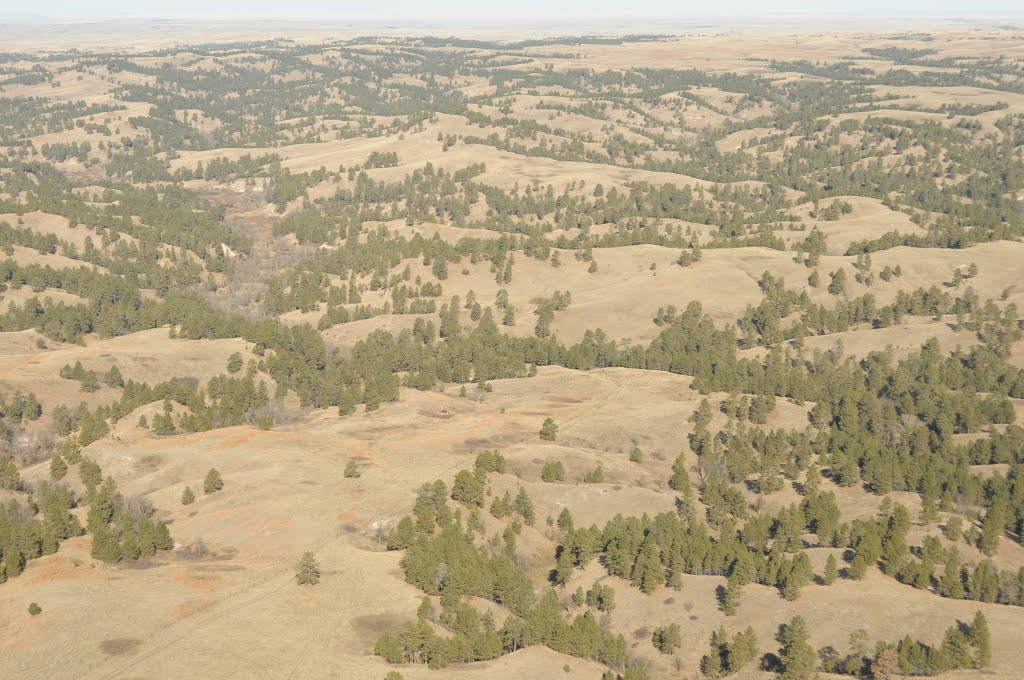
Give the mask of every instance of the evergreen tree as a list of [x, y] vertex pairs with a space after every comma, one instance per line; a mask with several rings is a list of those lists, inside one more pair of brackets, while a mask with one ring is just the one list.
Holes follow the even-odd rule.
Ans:
[[113, 563], [120, 561], [123, 557], [123, 553], [116, 537], [108, 524], [102, 524], [90, 529], [93, 534], [91, 550], [91, 556], [104, 562]]
[[102, 473], [99, 465], [92, 460], [88, 458], [83, 457], [79, 467], [79, 475], [85, 487], [87, 499], [91, 499], [95, 492], [97, 487], [102, 481]]
[[[527, 525], [532, 526], [535, 521], [535, 512], [533, 504], [530, 498], [524, 488], [520, 486], [514, 501], [514, 507], [515, 511], [522, 516]], [[482, 494], [481, 490], [481, 496], [480, 503], [483, 504]]]
[[564, 481], [565, 477], [565, 470], [561, 461], [550, 461], [543, 464], [541, 476], [542, 481], [547, 482]]
[[783, 671], [780, 677], [784, 680], [809, 680], [814, 674], [816, 667], [816, 655], [808, 641], [809, 635], [806, 621], [800, 616], [795, 616], [785, 627], [782, 636], [782, 647], [780, 655]]
[[962, 519], [958, 516], [953, 516], [947, 520], [943, 528], [943, 533], [944, 537], [951, 541], [955, 541], [959, 539], [962, 533]]
[[558, 427], [556, 423], [548, 416], [543, 423], [539, 435], [542, 440], [549, 441], [555, 441], [557, 435]]
[[482, 507], [485, 499], [485, 490], [483, 480], [478, 476], [467, 470], [461, 470], [456, 476], [452, 487], [451, 498], [456, 501], [464, 503], [471, 506]]
[[5, 548], [3, 559], [3, 566], [6, 577], [14, 577], [21, 574], [25, 566], [26, 560], [20, 546], [13, 545]]
[[50, 469], [51, 477], [55, 480], [60, 480], [65, 476], [68, 470], [68, 467], [60, 452], [54, 452], [51, 458]]
[[648, 595], [665, 582], [665, 570], [661, 561], [660, 551], [655, 539], [653, 532], [648, 532], [641, 543], [631, 575], [631, 582], [643, 592]]
[[669, 481], [669, 487], [676, 491], [683, 492], [690, 489], [690, 482], [686, 464], [685, 456], [681, 453], [676, 459], [672, 468], [673, 474]]
[[847, 569], [848, 576], [852, 579], [857, 580], [863, 579], [866, 574], [868, 563], [862, 554], [858, 553], [854, 557]]
[[998, 498], [990, 507], [982, 519], [981, 526], [981, 534], [978, 541], [978, 548], [986, 555], [992, 557], [997, 551], [1000, 538], [1002, 534], [1006, 520], [1006, 502]]
[[823, 583], [826, 585], [831, 585], [838, 577], [838, 570], [837, 561], [834, 555], [830, 554], [827, 559], [823, 576]]
[[220, 474], [215, 468], [211, 468], [204, 479], [204, 491], [206, 494], [210, 494], [220, 490], [223, 488], [224, 484]]
[[809, 496], [813, 496], [817, 494], [820, 488], [821, 480], [821, 476], [817, 465], [811, 464], [808, 468], [805, 477], [803, 488], [805, 495]]
[[650, 680], [651, 676], [650, 671], [645, 661], [633, 661], [627, 666], [621, 680]]
[[312, 552], [307, 551], [303, 555], [296, 567], [296, 580], [298, 585], [309, 584], [315, 584], [319, 583], [320, 577], [320, 570], [316, 560]]
[[827, 289], [830, 294], [835, 295], [840, 295], [846, 293], [846, 287], [847, 277], [844, 269], [840, 269], [831, 273], [831, 281]]
[[181, 505], [188, 505], [192, 504], [195, 500], [195, 496], [190, 486], [186, 486], [182, 493], [181, 498]]
[[714, 644], [714, 635], [710, 653], [701, 658], [701, 671], [707, 677], [713, 680], [721, 677], [723, 672], [723, 663], [721, 654], [718, 645]]
[[667, 626], [656, 628], [652, 636], [652, 643], [654, 647], [664, 654], [672, 654], [680, 647], [682, 642], [681, 635], [681, 629], [678, 623], [673, 623]]
[[954, 625], [947, 629], [942, 643], [940, 649], [942, 655], [946, 660], [950, 668], [954, 669], [971, 667], [973, 664], [969, 640], [958, 626]]
[[561, 530], [567, 533], [573, 531], [574, 527], [573, 518], [571, 512], [567, 507], [563, 507], [558, 516], [556, 522], [556, 526]]
[[964, 597], [965, 593], [961, 571], [961, 567], [958, 552], [954, 549], [949, 552], [939, 586], [939, 591], [941, 595], [952, 598], [961, 599]]
[[969, 641], [971, 646], [975, 648], [974, 661], [975, 667], [980, 668], [988, 666], [991, 660], [991, 641], [989, 627], [986, 618], [980, 610], [975, 615], [970, 626]]
[[739, 671], [750, 662], [755, 659], [758, 653], [758, 639], [752, 627], [748, 626], [745, 630], [737, 634], [728, 648], [728, 667], [730, 671], [734, 673]]
[[740, 594], [742, 586], [736, 578], [734, 578], [735, 573], [729, 577], [725, 586], [721, 587], [720, 598], [720, 610], [728, 616], [734, 616], [738, 610]]
[[124, 379], [117, 366], [113, 365], [104, 375], [103, 382], [111, 387], [119, 389], [124, 387]]

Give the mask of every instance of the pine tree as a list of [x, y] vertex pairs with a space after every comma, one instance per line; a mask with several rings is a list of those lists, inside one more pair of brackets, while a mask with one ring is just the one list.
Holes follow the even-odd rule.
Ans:
[[631, 583], [646, 594], [650, 594], [665, 581], [665, 569], [661, 562], [660, 551], [652, 532], [648, 532], [642, 542], [631, 575]]
[[96, 532], [106, 527], [112, 520], [114, 511], [113, 507], [117, 496], [116, 485], [112, 477], [108, 476], [103, 482], [92, 498], [87, 516], [87, 525], [90, 532]]
[[622, 680], [650, 680], [651, 674], [646, 662], [641, 660], [634, 660], [628, 664], [622, 677]]
[[204, 480], [204, 491], [206, 494], [210, 494], [220, 490], [223, 488], [224, 484], [220, 474], [215, 468], [211, 468], [206, 476]]
[[539, 435], [542, 440], [549, 441], [555, 441], [557, 435], [558, 427], [556, 423], [549, 417], [544, 420], [544, 421], [540, 430]]
[[15, 545], [6, 547], [3, 558], [3, 565], [6, 576], [13, 577], [22, 573], [26, 562], [24, 555], [19, 547]]
[[701, 659], [701, 670], [704, 675], [713, 680], [721, 677], [725, 668], [723, 661], [724, 654], [727, 650], [727, 637], [723, 627], [717, 631], [713, 632], [710, 639], [710, 650], [708, 654]]
[[297, 584], [301, 585], [306, 584], [315, 584], [319, 583], [320, 577], [320, 569], [312, 552], [306, 551], [297, 565], [296, 578]]
[[676, 491], [682, 492], [690, 488], [690, 482], [685, 457], [682, 453], [676, 459], [672, 468], [673, 474], [669, 481], [669, 487]]
[[107, 524], [102, 524], [91, 530], [93, 533], [93, 539], [90, 553], [93, 558], [110, 563], [121, 561], [123, 553], [115, 535]]
[[837, 561], [834, 555], [830, 554], [827, 559], [823, 576], [823, 583], [826, 585], [831, 585], [838, 577], [838, 570]]
[[738, 610], [740, 594], [742, 586], [731, 574], [726, 585], [722, 589], [720, 593], [720, 610], [728, 616], [734, 616]]
[[85, 487], [87, 499], [91, 499], [95, 492], [97, 487], [102, 481], [102, 473], [99, 465], [89, 458], [82, 458], [79, 468], [79, 475]]
[[827, 289], [830, 294], [835, 295], [839, 295], [846, 292], [846, 285], [847, 277], [844, 269], [840, 269], [831, 273], [831, 281]]
[[920, 521], [926, 525], [933, 523], [938, 519], [938, 514], [940, 498], [939, 499], [940, 491], [938, 483], [934, 475], [929, 475], [926, 479], [922, 496], [920, 516]]
[[54, 452], [51, 458], [50, 469], [51, 477], [55, 480], [60, 480], [65, 476], [68, 470], [68, 467], [60, 452]]
[[946, 632], [940, 648], [942, 654], [947, 660], [951, 668], [955, 669], [960, 668], [967, 668], [973, 666], [973, 660], [971, 656], [970, 644], [967, 638], [957, 625], [953, 625], [948, 628]]
[[807, 470], [803, 487], [805, 495], [809, 496], [813, 496], [817, 494], [821, 483], [821, 477], [817, 465], [811, 464]]
[[[522, 516], [527, 525], [532, 526], [535, 521], [535, 512], [533, 504], [525, 489], [520, 486], [514, 501], [514, 507], [516, 512]], [[481, 490], [481, 506], [483, 502]]]
[[603, 483], [604, 477], [603, 466], [599, 464], [595, 469], [584, 474], [584, 482], [589, 483]]
[[723, 666], [720, 652], [717, 646], [713, 646], [711, 651], [701, 659], [701, 672], [707, 677], [714, 680], [722, 676]]
[[175, 426], [173, 418], [170, 413], [158, 413], [153, 416], [152, 423], [152, 433], [162, 436], [172, 435], [175, 430]]
[[124, 382], [123, 377], [116, 365], [113, 365], [104, 375], [104, 383], [113, 388], [124, 388]]
[[181, 498], [181, 505], [188, 505], [192, 504], [195, 500], [195, 496], [193, 491], [190, 486], [186, 486], [182, 493]]
[[739, 671], [757, 656], [758, 650], [758, 639], [752, 627], [748, 626], [743, 632], [737, 634], [728, 649], [728, 667], [730, 672], [734, 673]]
[[980, 610], [978, 610], [970, 626], [969, 642], [975, 649], [974, 665], [978, 668], [987, 667], [991, 660], [991, 643], [989, 627], [986, 618]]
[[569, 532], [573, 531], [574, 525], [573, 518], [571, 512], [567, 507], [563, 507], [556, 520], [556, 524], [559, 529], [565, 532]]
[[681, 629], [678, 623], [673, 623], [668, 626], [656, 628], [652, 636], [652, 643], [654, 647], [664, 654], [671, 654], [681, 646]]
[[816, 666], [816, 658], [814, 650], [808, 642], [809, 634], [806, 621], [800, 616], [796, 616], [785, 627], [783, 634], [783, 645], [780, 655], [780, 659], [784, 669], [780, 677], [783, 680], [808, 680], [813, 676]]
[[79, 444], [84, 447], [106, 436], [109, 432], [109, 427], [103, 418], [94, 415], [83, 419], [78, 438]]
[[359, 478], [361, 475], [358, 465], [355, 460], [351, 460], [346, 463], [343, 475], [346, 478]]
[[239, 372], [243, 366], [243, 358], [240, 352], [234, 352], [229, 357], [227, 365], [227, 371], [233, 374]]
[[958, 553], [953, 549], [947, 558], [943, 574], [940, 581], [939, 589], [940, 594], [946, 597], [962, 599], [965, 594], [961, 572], [960, 562]]
[[564, 465], [559, 461], [549, 461], [543, 465], [541, 476], [542, 481], [547, 482], [564, 481], [565, 477], [565, 472]]
[[451, 498], [458, 502], [462, 502], [468, 505], [479, 507], [483, 506], [485, 498], [485, 491], [484, 484], [481, 478], [467, 470], [461, 470], [456, 476], [452, 487]]
[[856, 580], [863, 579], [866, 574], [868, 564], [864, 556], [859, 553], [856, 554], [848, 567], [847, 572], [850, 578]]
[[989, 560], [984, 560], [977, 564], [969, 580], [968, 591], [971, 598], [985, 602], [995, 602], [999, 593], [999, 580], [997, 571]]
[[1006, 503], [1000, 499], [989, 508], [981, 522], [981, 534], [978, 541], [978, 547], [984, 554], [991, 557], [997, 552], [1000, 538], [1003, 532], [1006, 514]]

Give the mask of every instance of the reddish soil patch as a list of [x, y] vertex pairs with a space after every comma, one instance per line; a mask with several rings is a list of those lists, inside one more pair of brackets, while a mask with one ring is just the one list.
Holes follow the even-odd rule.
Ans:
[[172, 606], [170, 609], [171, 616], [179, 620], [188, 618], [200, 612], [216, 602], [214, 599], [201, 597], [185, 601]]
[[224, 577], [212, 573], [191, 571], [187, 573], [183, 572], [178, 572], [172, 575], [170, 580], [175, 583], [187, 586], [200, 591], [211, 592], [219, 590], [227, 585]]

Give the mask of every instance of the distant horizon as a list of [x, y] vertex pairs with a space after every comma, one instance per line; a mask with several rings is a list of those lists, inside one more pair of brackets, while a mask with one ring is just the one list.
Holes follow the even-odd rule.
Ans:
[[39, 0], [28, 10], [0, 10], [0, 21], [83, 22], [138, 20], [160, 21], [221, 20], [239, 22], [275, 20], [386, 23], [398, 26], [427, 23], [480, 23], [504, 21], [573, 21], [585, 24], [600, 21], [638, 22], [660, 19], [687, 21], [738, 19], [756, 21], [763, 20], [826, 17], [946, 19], [972, 21], [994, 19], [1024, 21], [1019, 2], [1011, 0], [983, 0], [967, 5], [960, 1], [874, 0], [823, 5], [815, 0], [790, 0], [766, 3], [749, 0], [718, 0], [711, 12], [705, 3], [672, 2], [668, 0], [635, 0], [625, 6], [618, 0], [562, 0], [556, 3], [537, 0], [518, 0], [511, 9], [496, 4], [486, 5], [468, 0], [444, 0], [431, 4], [426, 11], [423, 4], [414, 0], [392, 0], [386, 13], [370, 8], [364, 3], [323, 0], [295, 0], [284, 9], [273, 0], [182, 0], [159, 7], [149, 4], [140, 10], [135, 0]]

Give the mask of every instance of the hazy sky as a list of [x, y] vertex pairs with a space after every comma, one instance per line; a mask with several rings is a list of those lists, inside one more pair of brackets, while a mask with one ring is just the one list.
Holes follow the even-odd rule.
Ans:
[[698, 18], [702, 16], [765, 16], [797, 12], [822, 14], [851, 13], [863, 15], [1000, 16], [1024, 20], [1024, 0], [851, 0], [682, 0], [506, 0], [502, 2], [474, 0], [386, 0], [379, 2], [344, 0], [39, 0], [17, 4], [12, 0], [0, 0], [0, 16], [30, 15], [95, 19], [109, 17], [230, 17], [234, 19], [274, 17], [353, 19], [386, 19], [397, 24], [414, 19], [481, 19], [507, 17], [610, 18], [638, 18], [649, 17]]

